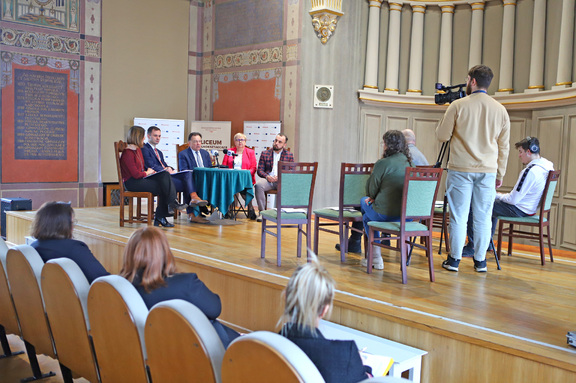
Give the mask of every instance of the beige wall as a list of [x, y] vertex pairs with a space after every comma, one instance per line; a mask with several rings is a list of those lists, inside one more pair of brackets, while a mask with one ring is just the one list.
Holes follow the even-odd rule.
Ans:
[[135, 117], [187, 119], [187, 78], [188, 56], [189, 9], [190, 3], [186, 0], [114, 0], [103, 2], [102, 49], [101, 162], [103, 182], [117, 182], [112, 146], [114, 141], [124, 138]]

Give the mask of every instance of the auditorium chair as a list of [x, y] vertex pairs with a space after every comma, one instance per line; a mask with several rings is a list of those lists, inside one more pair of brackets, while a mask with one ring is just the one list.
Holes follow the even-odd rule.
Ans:
[[323, 383], [324, 379], [314, 364], [300, 348], [288, 339], [278, 334], [266, 331], [258, 331], [237, 338], [231, 343], [225, 353], [222, 368], [222, 383], [267, 383], [271, 382], [282, 383], [302, 382], [307, 383]]
[[[123, 227], [125, 222], [131, 223], [138, 222], [145, 222], [149, 225], [151, 225], [154, 217], [154, 195], [150, 192], [133, 192], [127, 190], [124, 184], [121, 171], [120, 158], [127, 145], [124, 141], [118, 141], [114, 143], [114, 150], [117, 168], [117, 172], [120, 189], [120, 227]], [[142, 214], [142, 199], [147, 200], [147, 212]], [[126, 204], [126, 200], [128, 200], [128, 219], [125, 219], [125, 214], [124, 209]], [[136, 207], [136, 211], [134, 215], [134, 198], [137, 198]]]
[[[360, 199], [366, 195], [366, 182], [372, 172], [374, 163], [342, 163], [340, 173], [338, 210], [326, 208], [314, 210], [315, 219], [314, 226], [314, 252], [318, 255], [319, 231], [324, 231], [330, 233], [339, 235], [341, 262], [345, 262], [348, 249], [348, 234], [350, 229], [356, 231], [350, 224], [354, 222], [362, 222], [362, 213], [354, 208], [360, 208]], [[338, 226], [338, 231], [324, 228], [326, 226]], [[320, 223], [320, 219], [329, 220], [333, 222], [326, 222]], [[360, 234], [364, 233], [361, 229]]]
[[[411, 246], [424, 249], [428, 258], [428, 264], [430, 281], [435, 281], [433, 263], [432, 241], [434, 206], [442, 173], [442, 168], [406, 168], [404, 185], [402, 197], [401, 214], [400, 222], [389, 222], [369, 221], [367, 273], [372, 273], [373, 245], [399, 251], [403, 284], [407, 284], [407, 274], [408, 254]], [[389, 246], [373, 240], [375, 232], [388, 234], [391, 236], [385, 239], [396, 241], [396, 247]], [[421, 245], [415, 241], [416, 237], [425, 237], [425, 245]]]
[[144, 328], [148, 310], [142, 298], [134, 286], [124, 278], [117, 275], [109, 275], [97, 278], [91, 285], [88, 294], [88, 313], [95, 352], [97, 358], [102, 383], [115, 382], [147, 383], [149, 379], [146, 367], [146, 351], [144, 339]]
[[[551, 263], [553, 260], [550, 226], [550, 212], [552, 200], [558, 183], [558, 179], [560, 175], [560, 170], [549, 172], [539, 205], [539, 214], [525, 217], [509, 217], [499, 216], [497, 256], [500, 260], [501, 252], [502, 237], [508, 237], [508, 256], [512, 255], [512, 246], [514, 238], [535, 239], [539, 241], [541, 265], [545, 265], [545, 257], [544, 238], [547, 238], [549, 253]], [[515, 229], [515, 225], [532, 227], [538, 230], [535, 232]], [[547, 234], [543, 234], [546, 227]], [[508, 228], [503, 228], [506, 223]]]
[[24, 353], [22, 352], [12, 352], [6, 334], [15, 334], [20, 336], [20, 332], [17, 315], [14, 306], [14, 304], [9, 285], [6, 272], [6, 256], [8, 251], [8, 247], [3, 239], [0, 237], [0, 344], [2, 345], [3, 353], [0, 357], [0, 359]]
[[[261, 212], [262, 219], [261, 240], [261, 258], [265, 258], [265, 252], [266, 234], [269, 234], [277, 238], [277, 265], [281, 267], [281, 228], [292, 228], [296, 227], [298, 231], [297, 238], [297, 256], [301, 257], [301, 250], [302, 234], [306, 235], [306, 249], [312, 248], [311, 237], [311, 228], [312, 206], [314, 191], [315, 180], [318, 166], [317, 162], [310, 163], [302, 162], [288, 162], [278, 161], [278, 191], [276, 205], [278, 209], [269, 209]], [[284, 209], [304, 209], [306, 212], [298, 212], [284, 211]], [[276, 227], [276, 232], [273, 232], [268, 229]], [[306, 223], [306, 232], [301, 228]], [[273, 223], [267, 225], [269, 220]]]
[[41, 279], [41, 285], [45, 306], [59, 361], [71, 370], [74, 376], [83, 377], [91, 382], [100, 382], [97, 363], [89, 333], [90, 328], [87, 312], [87, 298], [90, 285], [81, 269], [75, 262], [67, 258], [50, 259], [42, 268]]
[[173, 299], [156, 304], [150, 311], [146, 320], [145, 332], [146, 348], [148, 352], [147, 362], [151, 378], [154, 383], [174, 383], [178, 382], [187, 383], [221, 383], [221, 368], [225, 350], [215, 329], [204, 313], [191, 303], [178, 299]]
[[[21, 332], [35, 380], [55, 375], [53, 372], [42, 374], [35, 354], [43, 354], [53, 358], [57, 358], [49, 322], [45, 310], [40, 285], [41, 271], [44, 263], [40, 256], [33, 247], [26, 245], [19, 245], [9, 249], [7, 256], [7, 274], [16, 310], [19, 320]], [[72, 383], [72, 376], [70, 370], [60, 362], [60, 366], [65, 383]]]

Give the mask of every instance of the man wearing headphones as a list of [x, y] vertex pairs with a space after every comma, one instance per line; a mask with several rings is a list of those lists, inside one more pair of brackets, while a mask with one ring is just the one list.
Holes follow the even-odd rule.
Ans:
[[[528, 137], [515, 144], [516, 149], [518, 149], [520, 161], [526, 166], [521, 172], [515, 185], [511, 192], [505, 194], [497, 193], [492, 212], [492, 226], [491, 233], [493, 237], [496, 228], [498, 216], [515, 217], [523, 217], [536, 214], [542, 194], [547, 180], [548, 172], [554, 170], [553, 163], [545, 158], [541, 157], [540, 152], [539, 140], [535, 137]], [[463, 256], [474, 256], [474, 246], [472, 224], [473, 221], [472, 210], [469, 216], [467, 229], [468, 241], [462, 252]]]

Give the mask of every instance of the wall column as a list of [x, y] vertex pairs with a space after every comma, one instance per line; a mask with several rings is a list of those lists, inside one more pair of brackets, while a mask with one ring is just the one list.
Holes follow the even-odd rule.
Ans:
[[496, 94], [510, 94], [514, 92], [513, 85], [514, 44], [515, 34], [515, 22], [516, 0], [504, 0], [504, 8], [503, 23], [501, 53], [499, 80], [499, 88]]
[[388, 46], [386, 72], [386, 80], [384, 93], [393, 94], [398, 94], [399, 71], [400, 49], [401, 18], [402, 4], [393, 2], [389, 2], [389, 19], [388, 42]]
[[378, 60], [379, 50], [380, 20], [380, 14], [382, 2], [384, 0], [369, 0], [369, 10], [368, 31], [367, 42], [366, 65], [364, 90], [378, 91], [377, 81], [378, 79], [378, 68], [379, 64]]
[[437, 82], [447, 85], [451, 84], [452, 64], [452, 35], [453, 25], [454, 5], [449, 4], [440, 6], [442, 12], [441, 25], [440, 50], [438, 76]]
[[531, 57], [530, 65], [529, 86], [525, 91], [525, 93], [532, 93], [544, 90], [544, 82], [543, 78], [544, 74], [544, 63], [545, 55], [544, 48], [545, 42], [546, 6], [546, 0], [535, 0], [534, 2], [532, 34]]
[[470, 36], [469, 57], [468, 69], [476, 65], [482, 64], [482, 53], [483, 31], [483, 20], [485, 3], [483, 2], [477, 2], [470, 4], [472, 9], [472, 17], [470, 30], [471, 34]]
[[561, 24], [560, 29], [559, 54], [557, 72], [557, 82], [551, 89], [561, 89], [569, 87], [572, 85], [572, 81], [571, 77], [572, 71], [572, 62], [574, 23], [574, 10], [575, 0], [563, 0]]
[[410, 57], [409, 76], [407, 93], [408, 92], [415, 95], [421, 95], [422, 73], [423, 48], [424, 18], [426, 7], [425, 5], [412, 5], [412, 13], [413, 11], [412, 23], [411, 42]]

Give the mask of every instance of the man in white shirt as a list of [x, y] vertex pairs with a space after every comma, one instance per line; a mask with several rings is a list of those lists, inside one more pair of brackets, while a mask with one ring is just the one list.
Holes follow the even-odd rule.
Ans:
[[[539, 205], [549, 172], [554, 170], [553, 163], [546, 159], [540, 156], [540, 151], [539, 140], [535, 137], [528, 137], [515, 144], [521, 161], [526, 166], [521, 172], [517, 181], [511, 192], [505, 194], [497, 193], [492, 212], [492, 222], [491, 235], [493, 236], [496, 228], [498, 216], [515, 217], [522, 217], [533, 215], [537, 212]], [[473, 215], [470, 211], [467, 228], [468, 242], [464, 247], [462, 253], [463, 256], [471, 256], [474, 254], [473, 223]]]

